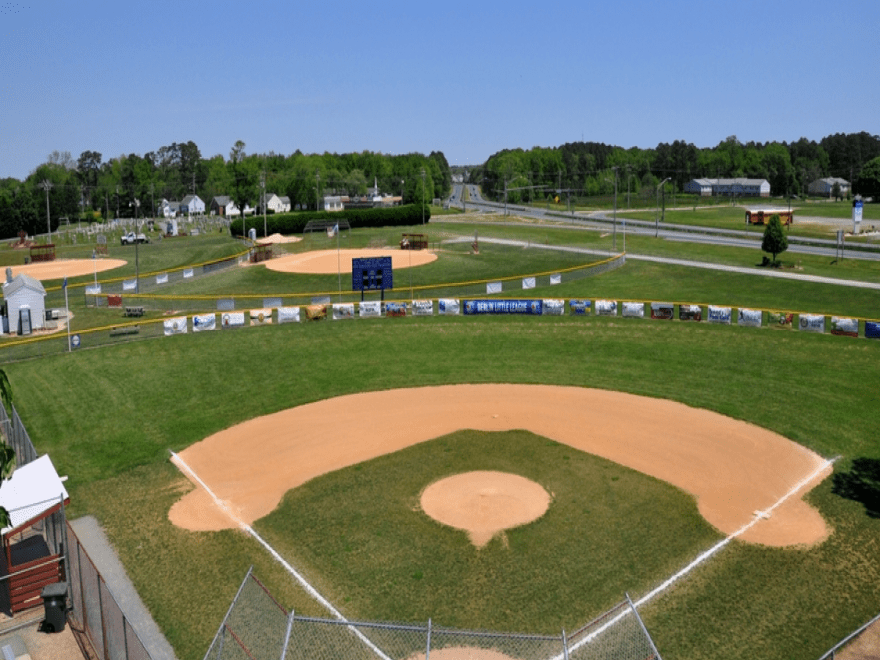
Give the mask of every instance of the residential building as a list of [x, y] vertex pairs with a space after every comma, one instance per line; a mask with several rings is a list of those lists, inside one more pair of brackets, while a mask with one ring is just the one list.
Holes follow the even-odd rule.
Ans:
[[183, 215], [203, 215], [205, 212], [205, 203], [196, 195], [186, 195], [180, 203], [179, 208], [179, 212]]
[[769, 197], [771, 189], [769, 182], [765, 179], [733, 178], [720, 178], [716, 179], [702, 178], [692, 180], [684, 185], [684, 191], [702, 196], [734, 196], [757, 197]]
[[814, 181], [809, 184], [807, 190], [809, 195], [826, 197], [830, 198], [835, 184], [838, 184], [840, 188], [840, 196], [845, 197], [851, 192], [851, 184], [844, 179], [837, 177], [825, 177]]

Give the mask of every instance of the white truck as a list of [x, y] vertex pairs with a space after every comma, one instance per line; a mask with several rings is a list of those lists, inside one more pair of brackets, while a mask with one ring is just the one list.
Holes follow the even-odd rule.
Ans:
[[146, 235], [142, 233], [136, 234], [134, 232], [130, 232], [121, 236], [121, 245], [132, 245], [138, 243], [149, 243], [149, 239]]

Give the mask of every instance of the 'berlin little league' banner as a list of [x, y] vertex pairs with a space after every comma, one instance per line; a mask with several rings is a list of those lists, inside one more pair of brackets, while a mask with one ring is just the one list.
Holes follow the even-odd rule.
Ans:
[[569, 302], [569, 306], [570, 314], [575, 315], [589, 315], [591, 310], [591, 301], [583, 299], [571, 299]]
[[507, 314], [542, 315], [542, 300], [464, 300], [464, 314], [469, 315], [492, 314]]

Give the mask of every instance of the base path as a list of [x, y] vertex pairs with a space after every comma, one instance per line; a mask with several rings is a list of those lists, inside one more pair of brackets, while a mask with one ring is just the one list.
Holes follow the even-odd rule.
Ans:
[[19, 274], [26, 274], [38, 280], [50, 280], [81, 276], [115, 269], [128, 264], [126, 260], [102, 258], [100, 259], [63, 259], [44, 262], [36, 262], [19, 266], [12, 266], [13, 278]]
[[395, 248], [387, 249], [364, 249], [320, 250], [297, 254], [293, 254], [264, 262], [265, 267], [278, 272], [312, 274], [323, 274], [352, 273], [352, 258], [362, 258], [391, 257], [393, 270], [419, 266], [435, 261], [437, 257], [434, 253], [424, 250], [402, 250]]
[[[738, 538], [746, 541], [774, 546], [818, 543], [831, 533], [820, 514], [800, 497], [832, 472], [820, 456], [798, 444], [760, 427], [671, 401], [587, 388], [505, 384], [501, 385], [456, 385], [354, 394], [305, 405], [242, 423], [213, 435], [189, 447], [179, 455], [238, 517], [248, 524], [272, 512], [286, 492], [318, 476], [463, 429], [494, 431], [523, 429], [610, 460], [672, 484], [695, 496], [700, 513], [722, 533], [733, 534], [775, 503], [809, 475], [818, 475], [797, 493]], [[235, 526], [201, 487], [187, 494], [173, 506], [168, 516], [174, 524], [190, 530], [219, 530]]]

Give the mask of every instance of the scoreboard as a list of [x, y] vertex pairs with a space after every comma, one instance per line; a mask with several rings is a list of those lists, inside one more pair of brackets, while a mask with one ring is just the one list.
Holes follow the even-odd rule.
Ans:
[[352, 258], [352, 291], [393, 289], [392, 257], [362, 258]]

